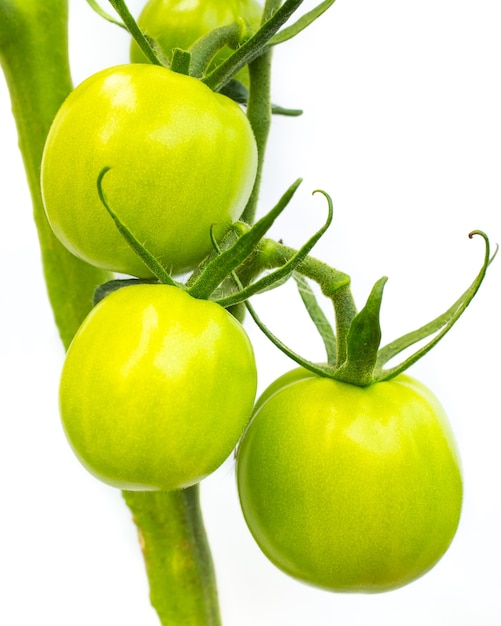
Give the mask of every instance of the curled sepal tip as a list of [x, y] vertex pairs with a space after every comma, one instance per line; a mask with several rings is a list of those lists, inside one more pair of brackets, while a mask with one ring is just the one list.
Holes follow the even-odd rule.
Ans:
[[313, 9], [309, 11], [298, 19], [295, 23], [283, 29], [271, 38], [267, 45], [273, 46], [289, 40], [301, 32], [317, 19], [329, 8], [334, 4], [335, 0], [325, 0]]
[[97, 184], [98, 194], [101, 202], [108, 213], [113, 220], [117, 229], [131, 248], [139, 257], [151, 272], [161, 283], [176, 286], [181, 286], [171, 276], [152, 254], [143, 246], [123, 222], [119, 218], [113, 210], [108, 202], [103, 189], [103, 180], [105, 175], [110, 171], [111, 167], [104, 167], [98, 175]]
[[[483, 238], [485, 245], [484, 261], [480, 270], [470, 286], [450, 308], [441, 315], [422, 327], [403, 336], [380, 349], [377, 360], [374, 375], [375, 382], [393, 378], [404, 371], [432, 349], [449, 331], [461, 316], [473, 299], [485, 277], [487, 269], [497, 253], [498, 245], [492, 257], [488, 237], [483, 231], [475, 230], [469, 233], [470, 239], [477, 235]], [[386, 363], [404, 350], [433, 335], [433, 338], [400, 364], [386, 370], [382, 368]]]
[[[312, 193], [320, 193], [326, 198], [328, 206], [328, 214], [324, 224], [302, 247], [289, 258], [284, 260], [283, 264], [277, 269], [259, 280], [242, 289], [237, 293], [227, 297], [216, 300], [222, 306], [227, 307], [243, 302], [253, 295], [275, 288], [287, 281], [306, 258], [316, 244], [329, 228], [332, 222], [333, 216], [333, 207], [331, 198], [325, 191], [317, 190]], [[267, 241], [269, 247], [278, 247], [281, 245], [271, 241]]]
[[209, 262], [193, 284], [187, 289], [194, 298], [208, 299], [225, 278], [231, 274], [251, 253], [257, 246], [274, 222], [287, 206], [301, 183], [303, 179], [297, 179], [283, 195], [273, 209], [257, 222], [248, 231], [241, 235], [231, 247], [224, 251]]

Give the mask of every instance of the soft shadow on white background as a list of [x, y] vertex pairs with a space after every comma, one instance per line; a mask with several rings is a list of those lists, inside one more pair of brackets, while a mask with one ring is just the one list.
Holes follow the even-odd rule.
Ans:
[[[301, 119], [276, 119], [271, 136], [260, 208], [266, 211], [298, 175], [305, 180], [288, 212], [274, 228], [273, 235], [297, 247], [325, 216], [324, 200], [310, 193], [319, 187], [331, 193], [335, 207], [334, 226], [315, 251], [316, 256], [352, 275], [355, 299], [361, 306], [378, 277], [389, 276], [383, 308], [384, 341], [416, 328], [445, 310], [471, 282], [483, 259], [482, 240], [467, 238], [470, 229], [484, 229], [495, 242], [501, 240], [501, 91], [498, 86], [501, 69], [501, 9], [495, 0], [425, 0], [419, 4], [397, 0], [340, 0], [304, 35], [276, 50], [273, 99], [281, 105], [305, 109]], [[0, 519], [0, 623], [9, 626], [48, 624], [55, 626], [153, 626], [159, 622], [150, 606], [143, 565], [132, 522], [119, 492], [92, 479], [73, 457], [60, 428], [57, 405], [58, 378], [63, 355], [46, 298], [31, 211], [7, 91], [0, 80], [0, 156], [2, 289], [0, 315], [0, 475], [3, 482]], [[377, 596], [329, 594], [303, 585], [278, 572], [262, 555], [247, 531], [240, 512], [231, 460], [202, 485], [203, 507], [217, 570], [224, 626], [423, 626], [495, 626], [501, 623], [499, 591], [501, 585], [500, 414], [500, 311], [501, 259], [496, 259], [476, 300], [442, 344], [410, 371], [435, 390], [449, 414], [462, 454], [466, 490], [462, 521], [454, 543], [442, 561], [425, 577], [401, 590]], [[83, 0], [70, 0], [71, 57], [75, 84], [101, 68], [127, 61], [127, 36], [95, 15]], [[291, 285], [254, 301], [265, 322], [298, 351], [315, 360], [324, 356]], [[255, 345], [262, 388], [293, 365], [246, 323]], [[129, 5], [136, 14], [142, 4], [135, 0]], [[305, 11], [315, 3], [305, 0]]]

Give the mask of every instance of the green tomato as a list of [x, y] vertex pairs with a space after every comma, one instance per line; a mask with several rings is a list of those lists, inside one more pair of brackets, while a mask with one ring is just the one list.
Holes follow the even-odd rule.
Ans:
[[307, 369], [302, 367], [298, 367], [285, 373], [275, 380], [265, 389], [256, 402], [254, 408], [254, 413], [256, 413], [261, 406], [278, 391], [290, 384], [306, 378], [315, 377], [314, 373]]
[[96, 181], [103, 167], [111, 168], [103, 180], [103, 187], [110, 207], [143, 245], [168, 269], [175, 273], [191, 270], [212, 248], [210, 228], [216, 224], [215, 233], [218, 237], [241, 215], [252, 189], [257, 165], [257, 150], [250, 124], [239, 106], [231, 100], [213, 92], [198, 80], [178, 74], [159, 66], [136, 64], [109, 68], [90, 77], [74, 90], [61, 107], [51, 127], [43, 154], [41, 179], [43, 199], [49, 222], [56, 235], [70, 251], [91, 264], [110, 270], [141, 277], [149, 276], [150, 272], [120, 234], [99, 198]]
[[[192, 0], [188, 2], [184, 0], [149, 0], [144, 7], [137, 21], [142, 31], [155, 40], [171, 62], [173, 48], [189, 49], [196, 41], [216, 28], [230, 24], [242, 18], [247, 21], [253, 30], [257, 30], [261, 22], [262, 6], [255, 0]], [[209, 70], [213, 69], [228, 57], [233, 51], [226, 45], [218, 52], [209, 66]], [[130, 54], [132, 62], [143, 63], [147, 62], [147, 58], [133, 39]], [[247, 68], [243, 68], [235, 77], [247, 86], [249, 81]]]
[[89, 314], [70, 345], [63, 368], [60, 385], [60, 409], [63, 427], [76, 456], [91, 473], [106, 483], [126, 490], [174, 490], [194, 484], [215, 470], [232, 452], [249, 420], [255, 396], [257, 375], [252, 346], [243, 328], [225, 309], [212, 302], [194, 299], [183, 290], [170, 286], [145, 284], [125, 287], [105, 297]]
[[262, 404], [249, 425], [237, 452], [237, 480], [243, 514], [256, 541], [267, 557], [283, 571], [302, 581], [333, 591], [356, 592], [379, 592], [395, 589], [412, 581], [428, 571], [444, 554], [453, 538], [459, 522], [462, 500], [462, 478], [456, 445], [445, 415], [437, 400], [425, 386], [407, 376], [401, 375], [393, 380], [362, 388], [330, 379], [313, 376], [285, 385]]

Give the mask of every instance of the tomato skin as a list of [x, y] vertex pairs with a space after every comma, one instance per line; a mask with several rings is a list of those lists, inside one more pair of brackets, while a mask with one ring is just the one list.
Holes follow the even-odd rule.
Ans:
[[445, 415], [437, 400], [425, 386], [404, 374], [393, 380], [362, 388], [325, 378], [310, 377], [285, 386], [262, 404], [249, 425], [237, 452], [237, 477], [240, 501], [245, 519], [260, 548], [275, 565], [297, 579], [328, 590], [348, 592], [382, 592], [405, 585], [428, 571], [444, 554], [453, 538], [459, 522], [462, 500], [462, 480], [458, 453]]
[[269, 385], [258, 398], [254, 407], [254, 413], [270, 398], [283, 388], [298, 381], [306, 378], [310, 378], [316, 376], [313, 372], [300, 366], [283, 374]]
[[139, 64], [109, 68], [93, 75], [76, 88], [62, 105], [51, 127], [43, 154], [41, 179], [44, 204], [49, 222], [56, 235], [71, 252], [97, 267], [145, 278], [151, 273], [122, 237], [101, 202], [97, 192], [97, 177], [105, 166], [112, 168], [103, 179], [103, 187], [111, 208], [138, 239], [169, 270], [178, 273], [192, 269], [212, 248], [209, 229], [215, 223], [218, 236], [242, 213], [253, 186], [257, 163], [257, 150], [250, 124], [239, 106], [229, 99], [213, 92], [199, 81], [158, 66]]
[[60, 386], [60, 409], [63, 427], [76, 456], [92, 474], [110, 485], [129, 490], [172, 490], [186, 487], [199, 481], [212, 472], [230, 455], [250, 418], [256, 390], [256, 367], [251, 344], [241, 325], [224, 309], [215, 303], [196, 299], [176, 287], [160, 285], [133, 285], [111, 293], [92, 310], [70, 345], [63, 368]]
[[[228, 25], [236, 21], [240, 18], [244, 18], [255, 31], [261, 23], [262, 7], [256, 0], [192, 0], [188, 2], [184, 0], [148, 0], [136, 21], [144, 33], [155, 39], [163, 50], [167, 52], [167, 60], [171, 61], [173, 48], [188, 49], [200, 38], [218, 27]], [[137, 63], [147, 63], [146, 57], [134, 40], [130, 51], [131, 61]], [[209, 70], [214, 68], [227, 58], [233, 51], [227, 46], [219, 51], [209, 66]], [[248, 86], [248, 71], [245, 67], [235, 77]]]

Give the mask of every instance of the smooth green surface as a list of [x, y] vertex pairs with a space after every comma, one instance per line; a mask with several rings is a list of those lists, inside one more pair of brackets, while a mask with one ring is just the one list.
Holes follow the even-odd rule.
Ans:
[[220, 235], [242, 212], [252, 189], [257, 165], [256, 145], [249, 123], [239, 106], [229, 99], [213, 92], [199, 81], [158, 66], [135, 64], [106, 69], [84, 81], [63, 104], [50, 130], [42, 161], [42, 193], [49, 221], [57, 236], [76, 255], [97, 266], [137, 276], [149, 276], [149, 271], [120, 235], [98, 197], [96, 181], [103, 167], [111, 168], [103, 180], [103, 188], [111, 209], [139, 241], [170, 271], [176, 273], [192, 269], [212, 248], [210, 229], [213, 224]]
[[255, 397], [257, 377], [252, 346], [242, 326], [224, 309], [215, 303], [195, 299], [176, 287], [161, 285], [138, 285], [126, 287], [109, 295], [96, 306], [81, 327], [69, 349], [62, 373], [60, 389], [60, 406], [63, 425], [71, 445], [81, 462], [98, 478], [114, 486], [129, 490], [173, 490], [193, 485], [215, 470], [232, 452], [250, 418]]
[[459, 521], [462, 499], [462, 482], [458, 454], [446, 417], [434, 396], [420, 383], [403, 375], [394, 380], [362, 388], [326, 378], [312, 377], [288, 384], [269, 398], [255, 415], [238, 450], [237, 465], [238, 488], [244, 516], [257, 543], [274, 564], [287, 573], [303, 581], [330, 590], [350, 592], [377, 592], [395, 589], [421, 576], [439, 560], [453, 539]]
[[283, 374], [269, 385], [258, 398], [255, 404], [254, 413], [256, 413], [261, 406], [270, 398], [283, 388], [300, 380], [316, 376], [313, 372], [303, 367], [298, 367]]

